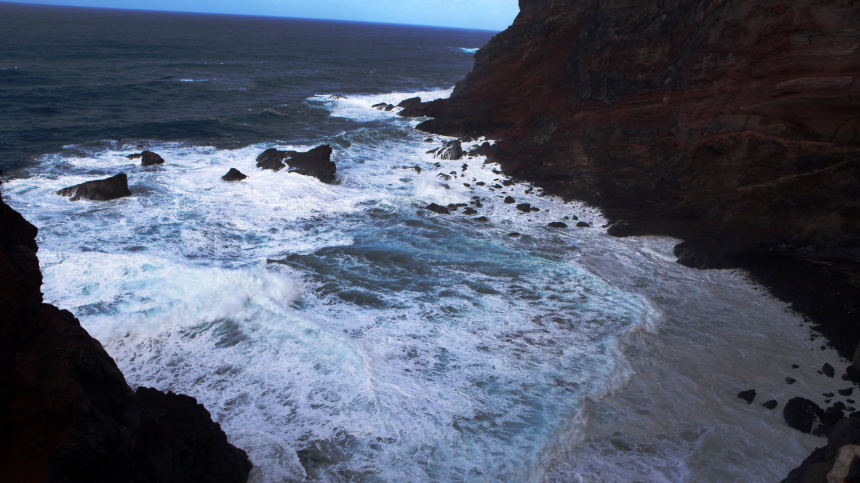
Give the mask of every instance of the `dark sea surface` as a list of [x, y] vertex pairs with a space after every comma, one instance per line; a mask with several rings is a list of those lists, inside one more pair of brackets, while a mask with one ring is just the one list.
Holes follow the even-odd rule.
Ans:
[[[344, 22], [28, 6], [0, 3], [0, 165], [4, 200], [37, 226], [46, 302], [71, 310], [115, 359], [129, 383], [189, 394], [205, 405], [233, 443], [247, 451], [255, 466], [250, 482], [658, 482], [777, 482], [823, 440], [788, 428], [781, 415], [782, 403], [799, 394], [821, 404], [834, 382], [816, 373], [823, 363], [839, 364], [836, 353], [818, 348], [801, 321], [735, 271], [696, 271], [676, 264], [671, 249], [678, 240], [650, 237], [619, 239], [607, 236], [603, 215], [593, 207], [541, 194], [541, 189], [508, 179], [481, 155], [445, 161], [433, 152], [449, 139], [416, 131], [418, 121], [372, 107], [417, 96], [425, 100], [446, 97], [471, 68], [474, 53], [493, 32]], [[338, 180], [330, 185], [296, 173], [257, 169], [255, 157], [268, 148], [305, 151], [321, 144], [332, 145]], [[126, 172], [132, 196], [112, 201], [74, 201], [55, 194], [61, 188]], [[127, 156], [147, 149], [160, 153], [166, 164], [147, 168]], [[232, 167], [249, 176], [234, 184], [220, 179]], [[755, 387], [760, 397], [750, 406], [736, 394]], [[452, 208], [446, 216], [425, 209], [429, 202]], [[770, 412], [759, 403], [774, 398], [781, 408]], [[467, 152], [485, 140], [462, 141]], [[547, 226], [562, 220], [568, 228]]]
[[35, 6], [0, 2], [0, 170], [25, 166], [35, 157], [70, 144], [92, 144], [101, 141], [134, 142], [138, 140], [184, 141], [234, 147], [272, 140], [306, 141], [350, 128], [351, 121], [332, 117], [322, 106], [308, 106], [305, 99], [320, 92], [377, 93], [427, 90], [452, 85], [471, 69], [471, 56], [458, 48], [481, 47], [493, 32], [333, 21]]

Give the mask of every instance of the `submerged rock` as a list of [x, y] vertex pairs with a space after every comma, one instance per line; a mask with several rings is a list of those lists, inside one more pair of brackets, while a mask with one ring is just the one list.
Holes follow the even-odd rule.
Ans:
[[128, 156], [129, 159], [141, 159], [141, 166], [150, 166], [165, 163], [164, 159], [156, 153], [146, 150], [142, 152], [137, 154], [133, 154]]
[[112, 177], [100, 180], [96, 180], [65, 188], [56, 192], [57, 195], [66, 196], [71, 196], [71, 201], [77, 201], [83, 199], [97, 201], [103, 201], [115, 199], [132, 195], [128, 187], [127, 174], [121, 173]]
[[232, 182], [244, 180], [248, 177], [242, 173], [235, 168], [231, 168], [228, 173], [222, 176], [222, 180], [228, 182]]

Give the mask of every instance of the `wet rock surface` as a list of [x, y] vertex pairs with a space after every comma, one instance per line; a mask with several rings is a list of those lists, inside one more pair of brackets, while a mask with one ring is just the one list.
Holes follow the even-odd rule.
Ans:
[[243, 180], [248, 177], [242, 173], [235, 168], [231, 168], [228, 173], [222, 176], [222, 180], [228, 182], [234, 182]]
[[137, 154], [133, 154], [128, 156], [129, 159], [141, 159], [141, 166], [151, 166], [160, 164], [164, 164], [164, 159], [158, 154], [151, 151], [146, 150], [142, 152]]
[[119, 481], [159, 482], [172, 481], [239, 483], [246, 481], [251, 467], [245, 453], [229, 444], [220, 426], [212, 421], [208, 412], [192, 398], [145, 388], [133, 392], [114, 362], [98, 341], [90, 337], [71, 313], [43, 303], [40, 289], [42, 281], [35, 240], [37, 229], [5, 204], [0, 196], [0, 360], [0, 459], [4, 481], [114, 482]]
[[315, 177], [324, 183], [331, 183], [335, 181], [336, 165], [330, 158], [333, 151], [330, 145], [321, 145], [306, 152], [288, 151], [281, 151], [274, 148], [267, 149], [256, 158], [257, 168], [268, 169], [278, 171], [288, 166], [290, 172]]
[[56, 192], [57, 195], [71, 197], [71, 201], [85, 200], [102, 201], [117, 199], [131, 195], [128, 185], [128, 179], [126, 174], [121, 173], [112, 177], [100, 180], [96, 180], [65, 188]]
[[856, 3], [849, 0], [754, 2], [750, 0], [678, 0], [644, 3], [553, 0], [521, 0], [521, 12], [513, 24], [476, 53], [474, 70], [455, 87], [452, 97], [408, 107], [400, 115], [433, 117], [418, 127], [431, 133], [459, 137], [486, 137], [496, 142], [486, 149], [507, 175], [533, 182], [550, 193], [583, 200], [600, 207], [614, 224], [609, 233], [620, 236], [659, 234], [685, 239], [678, 261], [695, 268], [745, 267], [767, 287], [820, 325], [843, 357], [851, 359], [860, 339], [860, 325], [853, 322], [860, 310], [860, 116], [860, 49], [854, 48], [858, 18]]

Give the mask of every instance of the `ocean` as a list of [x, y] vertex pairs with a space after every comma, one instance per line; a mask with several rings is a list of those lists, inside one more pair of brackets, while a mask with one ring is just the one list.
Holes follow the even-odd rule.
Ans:
[[[603, 215], [593, 207], [542, 194], [540, 188], [508, 179], [481, 155], [443, 161], [431, 152], [449, 139], [416, 131], [417, 121], [372, 106], [420, 96], [424, 101], [448, 96], [494, 32], [333, 21], [48, 7], [0, 3], [0, 162], [5, 200], [38, 227], [45, 301], [72, 311], [115, 359], [132, 387], [147, 386], [191, 395], [206, 406], [234, 444], [247, 451], [254, 465], [251, 482], [481, 482], [649, 482], [778, 481], [824, 439], [788, 429], [780, 412], [786, 400], [799, 394], [820, 403], [840, 383], [817, 374], [823, 363], [845, 364], [811, 335], [809, 326], [736, 270], [700, 271], [676, 265], [671, 249], [678, 240], [661, 237], [614, 238], [607, 235]], [[295, 173], [258, 170], [254, 158], [268, 147], [304, 151], [324, 143], [333, 147], [338, 179], [332, 185]], [[126, 172], [133, 196], [107, 202], [75, 201], [53, 194], [60, 188]], [[160, 154], [167, 163], [145, 168], [126, 157], [147, 148]], [[428, 203], [461, 205], [447, 216], [426, 210]], [[232, 167], [249, 177], [231, 184], [219, 179]], [[760, 395], [750, 406], [736, 394], [751, 387]], [[767, 398], [780, 401], [777, 411], [760, 406]], [[466, 152], [485, 140], [464, 141]], [[538, 210], [517, 210], [523, 202]]]

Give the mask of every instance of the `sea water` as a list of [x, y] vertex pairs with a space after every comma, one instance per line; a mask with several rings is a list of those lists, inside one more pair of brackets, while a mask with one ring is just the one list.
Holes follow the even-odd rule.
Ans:
[[[473, 53], [493, 32], [336, 22], [36, 7], [3, 4], [0, 92], [4, 106], [0, 142], [5, 170], [4, 199], [37, 226], [46, 301], [71, 310], [112, 355], [132, 386], [149, 386], [195, 396], [253, 461], [252, 482], [335, 481], [560, 481], [778, 481], [822, 440], [786, 427], [780, 407], [797, 394], [819, 402], [839, 384], [816, 373], [823, 363], [840, 364], [835, 352], [819, 348], [802, 321], [736, 271], [698, 271], [675, 264], [670, 238], [611, 238], [599, 209], [541, 194], [540, 188], [510, 181], [480, 155], [449, 162], [430, 152], [449, 139], [416, 131], [417, 122], [371, 106], [419, 96], [424, 100], [445, 97], [471, 67]], [[322, 144], [331, 144], [338, 169], [334, 185], [294, 173], [256, 169], [255, 156], [270, 147], [303, 151]], [[60, 188], [124, 172], [133, 196], [108, 202], [72, 201], [54, 194]], [[146, 169], [127, 157], [146, 148], [160, 153], [167, 163]], [[428, 203], [469, 205], [479, 213], [465, 216], [463, 207], [444, 216], [424, 209]], [[232, 167], [249, 177], [231, 184], [219, 179]], [[751, 387], [760, 393], [752, 406], [735, 396]], [[780, 408], [771, 412], [759, 404], [774, 397]], [[517, 210], [518, 203], [529, 203], [536, 211]], [[463, 143], [467, 151], [484, 140]], [[568, 228], [547, 226], [561, 220]]]

